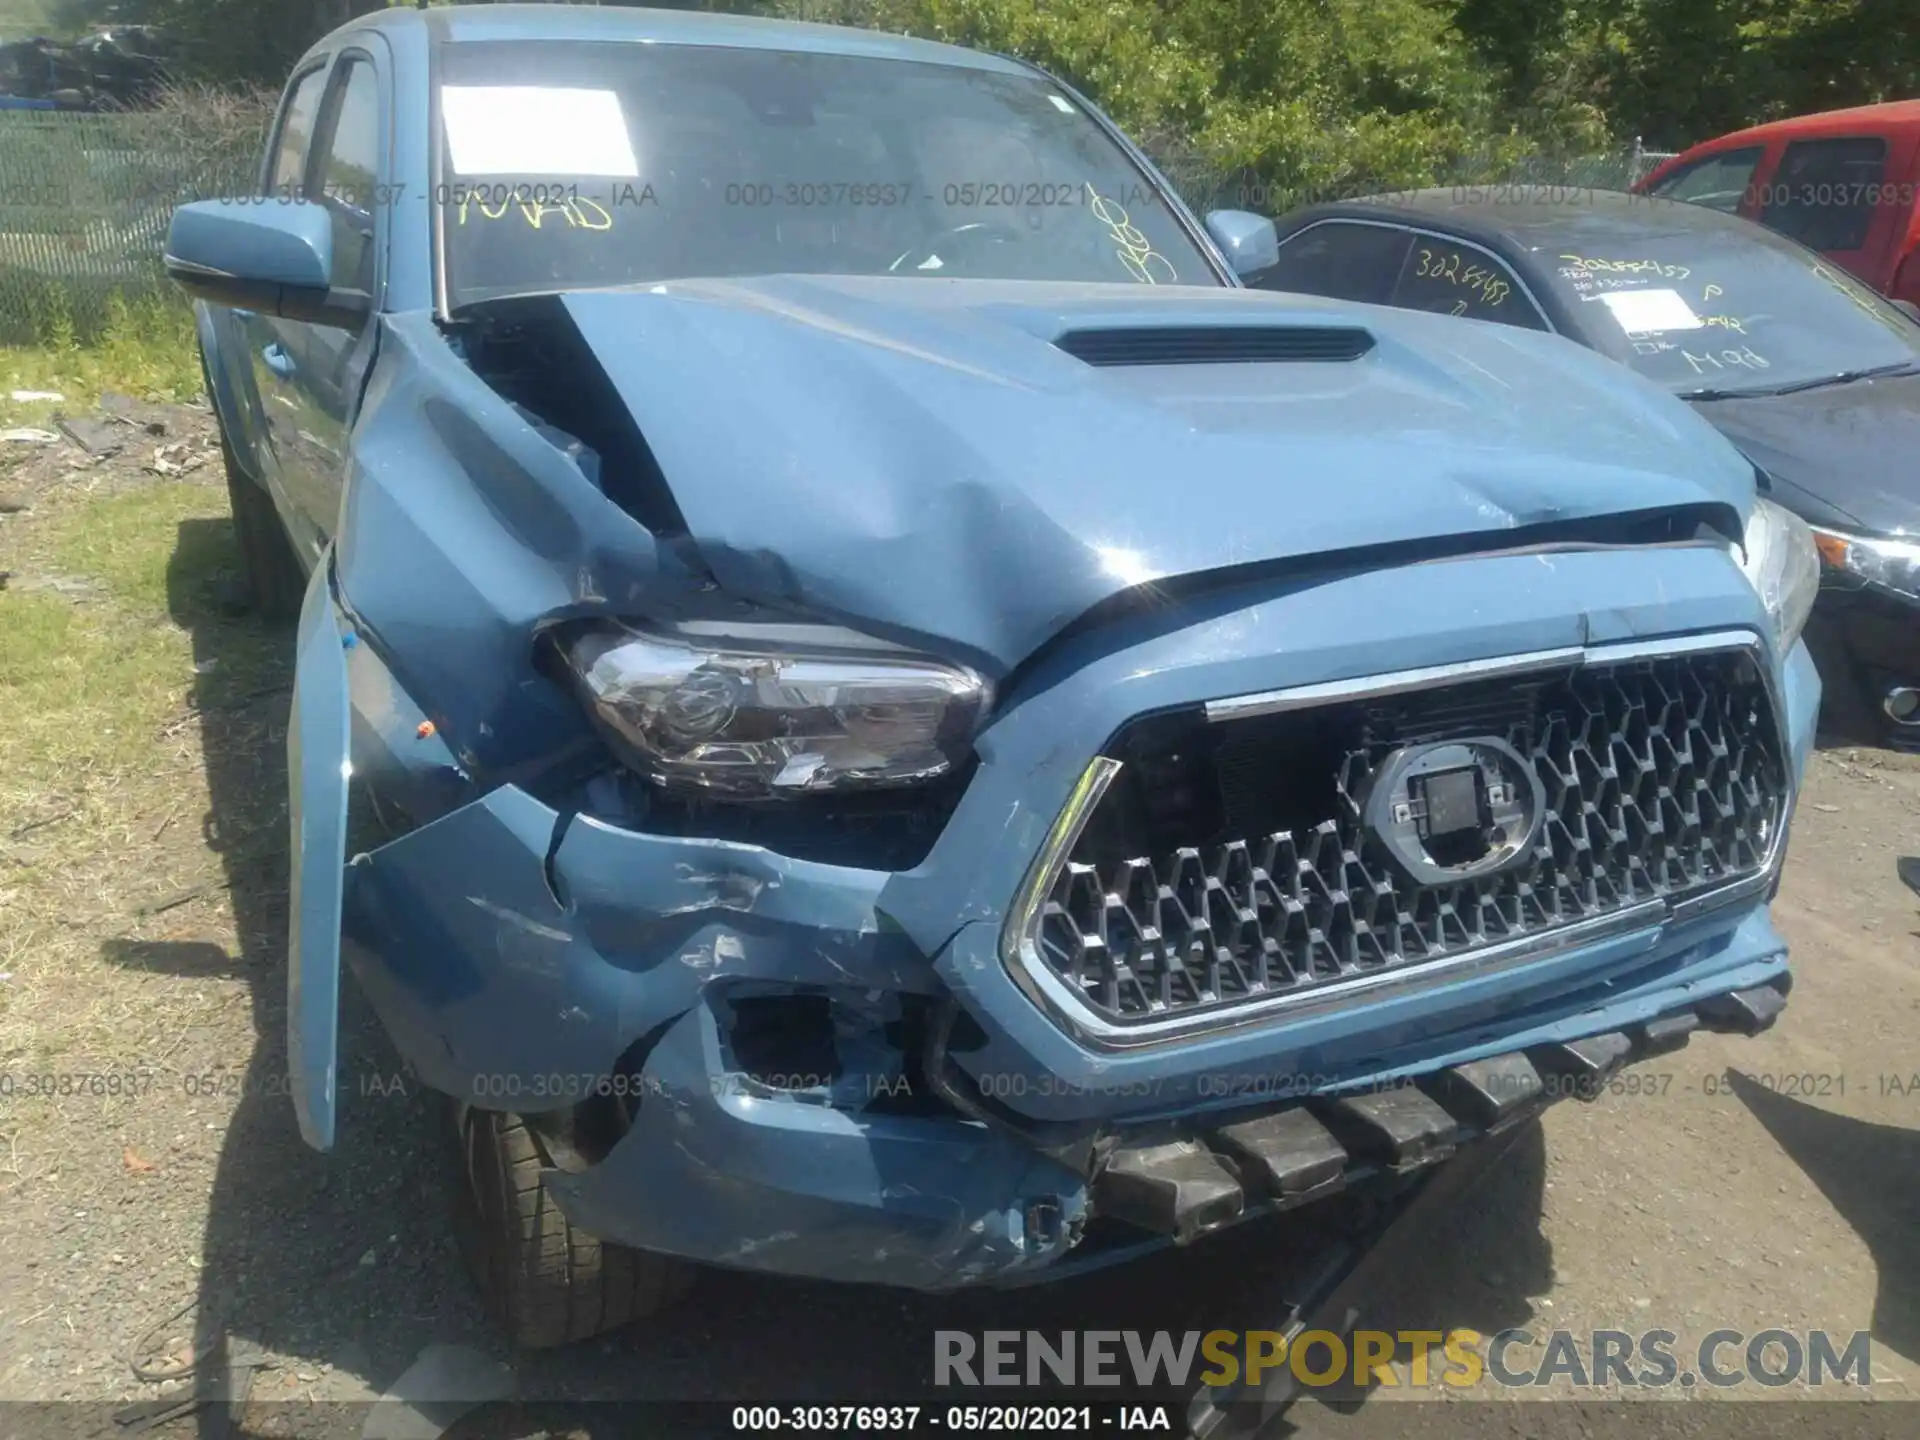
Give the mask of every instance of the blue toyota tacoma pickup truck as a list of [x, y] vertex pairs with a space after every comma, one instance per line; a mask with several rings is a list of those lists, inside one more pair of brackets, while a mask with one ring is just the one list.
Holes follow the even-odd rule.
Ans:
[[695, 13], [497, 5], [379, 12], [318, 43], [289, 80], [254, 195], [182, 206], [169, 232], [168, 269], [192, 293], [250, 584], [263, 611], [299, 619], [289, 775], [294, 851], [289, 1038], [298, 1123], [318, 1148], [334, 1141], [338, 991], [345, 965], [412, 1068], [446, 1099], [461, 1233], [492, 1310], [523, 1344], [570, 1341], [665, 1303], [698, 1262], [931, 1289], [1051, 1276], [1417, 1172], [1700, 1027], [1757, 1032], [1788, 989], [1787, 949], [1768, 919], [1819, 693], [1800, 635], [1818, 578], [1805, 526], [1756, 495], [1756, 469], [1702, 419], [1625, 369], [1550, 335], [1245, 288], [1275, 253], [1270, 223], [1235, 211], [1194, 218], [1137, 150], [1075, 90], [1022, 62], [886, 35]]

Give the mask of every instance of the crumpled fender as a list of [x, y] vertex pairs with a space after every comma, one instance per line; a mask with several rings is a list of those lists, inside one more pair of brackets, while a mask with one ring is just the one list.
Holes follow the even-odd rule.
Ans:
[[295, 679], [288, 735], [291, 892], [290, 901], [288, 1039], [290, 1086], [302, 1137], [322, 1152], [333, 1145], [336, 1115], [336, 1072], [339, 1020], [340, 932], [343, 902], [350, 745], [349, 685], [344, 649], [353, 639], [340, 629], [331, 593], [331, 550], [311, 572], [298, 629]]

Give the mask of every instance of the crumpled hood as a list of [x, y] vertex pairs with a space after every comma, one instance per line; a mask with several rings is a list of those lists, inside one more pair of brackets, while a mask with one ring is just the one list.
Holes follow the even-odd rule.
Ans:
[[[1558, 338], [1445, 317], [1244, 290], [954, 280], [782, 277], [566, 294], [561, 300], [639, 424], [717, 581], [729, 592], [963, 648], [977, 664], [1004, 672], [1102, 599], [1154, 579], [1424, 539], [1485, 534], [1491, 548], [1517, 527], [1683, 505], [1727, 504], [1743, 518], [1752, 499], [1752, 468], [1700, 418], [1629, 371]], [[1360, 326], [1376, 343], [1358, 360], [1094, 366], [1051, 343], [1065, 331], [1160, 326]]]
[[1814, 523], [1881, 533], [1920, 533], [1920, 376], [1889, 376], [1776, 396], [1698, 402], [1698, 410], [1780, 484], [1780, 499]]

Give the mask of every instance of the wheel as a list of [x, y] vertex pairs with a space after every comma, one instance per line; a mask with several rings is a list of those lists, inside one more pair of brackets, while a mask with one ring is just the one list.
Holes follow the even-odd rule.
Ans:
[[[205, 383], [209, 401], [213, 406], [243, 574], [254, 611], [269, 623], [282, 624], [298, 620], [305, 593], [305, 577], [269, 494], [243, 470], [231, 444], [208, 378]], [[203, 378], [208, 373], [202, 356]]]
[[452, 1177], [455, 1234], [488, 1313], [516, 1345], [531, 1349], [569, 1344], [655, 1313], [683, 1296], [692, 1283], [695, 1268], [681, 1260], [603, 1242], [573, 1227], [544, 1187], [542, 1171], [569, 1167], [520, 1116], [452, 1104], [456, 1174]]
[[277, 625], [297, 621], [304, 600], [305, 582], [294, 552], [269, 495], [240, 469], [222, 426], [221, 442], [232, 515], [241, 557], [243, 573], [255, 612], [263, 619]]

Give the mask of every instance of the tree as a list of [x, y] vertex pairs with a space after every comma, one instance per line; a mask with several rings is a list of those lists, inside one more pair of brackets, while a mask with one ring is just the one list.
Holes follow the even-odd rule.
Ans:
[[[1314, 195], [1496, 175], [1523, 152], [1593, 153], [1643, 135], [1651, 145], [1677, 146], [1765, 118], [1920, 92], [1920, 0], [1127, 0], [654, 0], [677, 8], [751, 10], [926, 36], [1027, 57], [1083, 88], [1168, 161], [1190, 192], [1257, 180], [1270, 207]], [[189, 45], [189, 60], [200, 78], [279, 86], [299, 54], [327, 30], [385, 0], [115, 0], [121, 9], [166, 26]]]
[[388, 0], [123, 0], [119, 8], [126, 20], [163, 27], [182, 47], [182, 65], [190, 78], [218, 82], [280, 85], [295, 62], [313, 42], [349, 19], [386, 7]]

